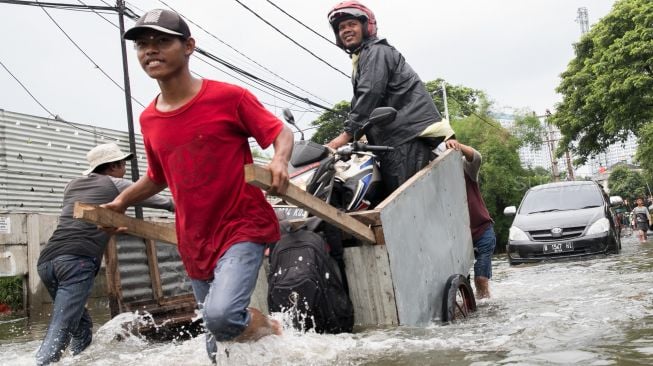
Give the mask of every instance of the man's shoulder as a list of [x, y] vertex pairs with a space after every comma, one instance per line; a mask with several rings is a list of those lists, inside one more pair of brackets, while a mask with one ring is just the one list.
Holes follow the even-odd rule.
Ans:
[[247, 92], [247, 89], [237, 85], [221, 81], [207, 79], [207, 88], [213, 93], [239, 94], [243, 94], [243, 93]]

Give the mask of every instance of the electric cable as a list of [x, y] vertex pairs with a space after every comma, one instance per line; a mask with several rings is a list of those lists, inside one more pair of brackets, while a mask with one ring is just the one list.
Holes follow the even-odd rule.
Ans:
[[[59, 24], [50, 14], [45, 8], [41, 7], [41, 8], [50, 19], [56, 26], [77, 49], [93, 64], [93, 66], [97, 69], [110, 80], [110, 81], [124, 92], [124, 87], [119, 84], [98, 65], [65, 31]], [[136, 99], [132, 97], [133, 102], [134, 101], [142, 107], [145, 108], [145, 105]]]
[[91, 134], [95, 136], [99, 136], [112, 139], [111, 137], [104, 135], [100, 133], [82, 128], [75, 124], [67, 121], [60, 117], [60, 116], [53, 113], [40, 102], [21, 81], [0, 61], [0, 66], [2, 66], [13, 79], [19, 84], [38, 105], [50, 116], [57, 121], [62, 122], [74, 128]]
[[251, 58], [240, 51], [226, 42], [219, 38], [209, 31], [182, 14], [162, 0], [158, 1], [163, 4], [199, 29], [203, 31], [210, 36], [218, 41], [238, 54], [242, 56], [259, 67], [273, 75], [281, 80], [314, 97], [328, 104], [333, 104], [288, 80]]
[[340, 70], [312, 52], [298, 42], [294, 40], [294, 39], [283, 32], [278, 28], [262, 17], [257, 13], [253, 10], [244, 4], [239, 0], [233, 0], [236, 2], [255, 16], [272, 28], [296, 45], [313, 56], [314, 57], [331, 68], [344, 76], [348, 79], [350, 79], [350, 76]]
[[332, 41], [313, 29], [308, 26], [290, 14], [270, 0], [266, 0], [267, 2], [292, 19], [307, 29], [321, 38], [325, 40], [329, 43], [335, 46], [337, 46], [337, 44]]

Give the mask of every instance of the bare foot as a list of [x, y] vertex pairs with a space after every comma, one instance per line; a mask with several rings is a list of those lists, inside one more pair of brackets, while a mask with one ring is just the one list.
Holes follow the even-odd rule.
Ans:
[[281, 336], [283, 332], [282, 333], [282, 329], [283, 329], [281, 324], [278, 320], [270, 318], [269, 317], [270, 326], [274, 335]]

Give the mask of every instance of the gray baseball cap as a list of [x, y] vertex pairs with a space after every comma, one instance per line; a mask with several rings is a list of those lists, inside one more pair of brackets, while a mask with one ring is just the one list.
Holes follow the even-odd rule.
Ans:
[[191, 36], [190, 30], [186, 22], [176, 13], [169, 10], [159, 9], [155, 9], [149, 11], [139, 18], [133, 27], [124, 33], [123, 38], [127, 40], [135, 40], [143, 30], [152, 29], [164, 33], [181, 37], [185, 39]]

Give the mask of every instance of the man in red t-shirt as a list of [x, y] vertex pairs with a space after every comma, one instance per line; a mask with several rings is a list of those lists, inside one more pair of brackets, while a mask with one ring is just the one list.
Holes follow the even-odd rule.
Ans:
[[131, 203], [169, 187], [176, 204], [176, 228], [179, 251], [189, 276], [207, 329], [207, 352], [215, 363], [216, 341], [234, 340], [239, 341], [254, 340], [266, 335], [281, 333], [281, 324], [264, 316], [260, 311], [248, 307], [263, 257], [264, 244], [277, 241], [280, 236], [276, 215], [259, 189], [245, 183], [243, 165], [253, 161], [247, 137], [253, 137], [263, 149], [274, 145], [274, 155], [268, 167], [272, 174], [272, 194], [284, 194], [288, 185], [287, 165], [292, 149], [293, 133], [277, 118], [265, 109], [251, 93], [239, 86], [192, 77], [189, 68], [189, 58], [196, 46], [186, 22], [172, 11], [158, 9], [147, 12], [124, 35], [125, 39], [134, 41], [139, 62], [146, 73], [158, 82], [161, 92], [141, 114], [140, 121], [148, 163], [148, 173], [105, 207], [121, 212]]

